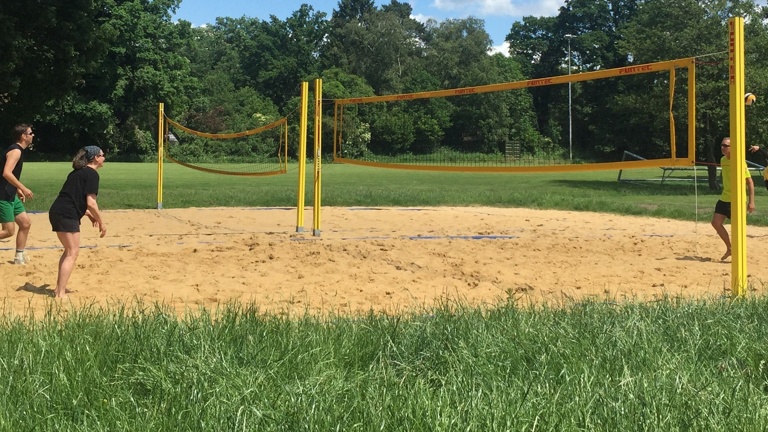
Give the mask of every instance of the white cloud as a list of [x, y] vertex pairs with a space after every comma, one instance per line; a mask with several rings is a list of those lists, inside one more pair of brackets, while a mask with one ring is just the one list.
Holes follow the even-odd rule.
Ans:
[[509, 56], [509, 42], [505, 42], [500, 45], [496, 46], [494, 46], [490, 49], [489, 54], [494, 54], [499, 53], [507, 57]]
[[556, 15], [560, 7], [564, 5], [564, 0], [434, 0], [433, 6], [439, 10], [457, 12], [481, 16], [509, 16], [518, 17], [530, 15], [535, 16], [552, 16]]
[[522, 3], [519, 9], [521, 12], [520, 16], [556, 16], [559, 10], [564, 4], [564, 0], [543, 0], [541, 1], [532, 1], [520, 2]]
[[[408, 0], [414, 11], [411, 17], [425, 24], [430, 18], [439, 23], [447, 19], [459, 19], [471, 16], [483, 20], [487, 31], [494, 43], [499, 43], [503, 42], [513, 23], [520, 20], [525, 16], [541, 17], [546, 16], [557, 16], [560, 7], [565, 4], [565, 0]], [[506, 55], [506, 51], [501, 44], [493, 48]]]
[[422, 14], [414, 14], [409, 17], [421, 23], [425, 23], [430, 19], [435, 19], [434, 17]]
[[441, 10], [457, 12], [477, 15], [482, 14], [484, 15], [491, 11], [495, 15], [516, 15], [517, 8], [512, 2], [512, 0], [434, 0], [434, 7]]

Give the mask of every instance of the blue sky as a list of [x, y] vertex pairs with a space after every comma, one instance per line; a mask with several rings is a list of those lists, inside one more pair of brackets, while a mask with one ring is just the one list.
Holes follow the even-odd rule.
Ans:
[[[465, 18], [471, 16], [485, 20], [486, 30], [492, 38], [495, 49], [507, 53], [502, 44], [513, 23], [520, 20], [524, 16], [555, 16], [559, 8], [564, 5], [564, 0], [408, 0], [413, 9], [413, 18], [423, 22], [430, 18], [440, 21], [447, 19]], [[183, 19], [189, 21], [195, 26], [213, 23], [217, 17], [227, 17], [238, 18], [243, 16], [265, 20], [274, 15], [282, 20], [286, 19], [304, 3], [311, 4], [314, 10], [327, 13], [329, 17], [338, 4], [338, 0], [187, 0], [183, 0], [175, 15], [175, 19]], [[390, 3], [390, 0], [376, 0], [375, 4], [379, 6]]]

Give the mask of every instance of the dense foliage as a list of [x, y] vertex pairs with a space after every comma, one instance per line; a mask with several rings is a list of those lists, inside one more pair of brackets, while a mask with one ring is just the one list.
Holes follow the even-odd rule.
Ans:
[[[693, 56], [697, 57], [697, 142], [699, 159], [717, 160], [716, 142], [728, 131], [727, 96], [728, 17], [746, 17], [747, 89], [759, 96], [748, 117], [748, 140], [757, 140], [766, 133], [766, 113], [760, 109], [762, 95], [768, 96], [768, 64], [760, 56], [768, 42], [767, 8], [752, 0], [722, 1], [694, 0], [566, 0], [556, 17], [528, 17], [510, 24], [508, 55], [490, 54], [491, 40], [480, 18], [419, 22], [413, 18], [410, 4], [396, 0], [377, 8], [372, 0], [340, 0], [330, 17], [305, 3], [287, 18], [220, 17], [208, 26], [193, 28], [188, 21], [171, 19], [182, 0], [73, 0], [63, 8], [54, 3], [29, 4], [27, 0], [4, 0], [0, 6], [0, 19], [5, 25], [0, 37], [3, 66], [0, 70], [0, 130], [7, 131], [18, 122], [33, 122], [37, 130], [37, 153], [55, 160], [86, 143], [98, 143], [114, 155], [143, 158], [154, 154], [158, 103], [163, 101], [167, 114], [193, 128], [208, 132], [233, 132], [260, 126], [269, 119], [298, 115], [300, 83], [322, 77], [325, 99], [438, 90], [577, 73]], [[428, 153], [440, 148], [462, 152], [499, 153], [508, 142], [516, 142], [528, 154], [558, 152], [572, 147], [578, 159], [615, 159], [624, 149], [655, 158], [669, 148], [666, 138], [667, 112], [658, 105], [666, 103], [666, 86], [659, 83], [619, 83], [608, 80], [573, 84], [572, 133], [569, 137], [568, 88], [564, 85], [402, 104], [380, 104], [358, 108], [345, 119], [346, 151], [387, 155]], [[290, 157], [298, 155], [297, 121], [292, 122]], [[325, 128], [324, 146], [332, 146], [330, 126]], [[334, 113], [325, 103], [328, 122]]]

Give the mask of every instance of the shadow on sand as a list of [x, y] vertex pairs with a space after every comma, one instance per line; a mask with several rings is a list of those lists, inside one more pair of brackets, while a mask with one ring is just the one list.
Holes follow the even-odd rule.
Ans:
[[50, 297], [54, 297], [54, 291], [48, 283], [43, 285], [37, 286], [28, 282], [23, 285], [17, 288], [16, 291], [24, 291], [29, 292], [33, 294], [42, 295]]
[[677, 258], [677, 260], [686, 261], [710, 262], [717, 262], [726, 263], [730, 264], [730, 261], [719, 261], [714, 259], [710, 257], [688, 256], [685, 256]]

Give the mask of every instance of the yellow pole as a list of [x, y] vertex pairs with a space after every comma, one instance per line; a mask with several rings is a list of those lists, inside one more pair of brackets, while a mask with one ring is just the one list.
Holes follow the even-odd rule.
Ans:
[[[696, 73], [695, 62], [691, 62], [688, 68], [688, 155], [695, 169], [696, 153], [696, 78]], [[672, 157], [676, 157], [674, 154]]]
[[669, 89], [670, 90], [669, 107], [669, 120], [670, 134], [671, 156], [675, 160], [677, 157], [676, 139], [675, 126], [675, 120], [673, 112], [674, 100], [674, 93], [676, 82], [676, 70], [673, 66], [670, 70]]
[[320, 236], [321, 216], [320, 207], [321, 209], [321, 171], [322, 119], [322, 79], [315, 79], [315, 102], [314, 125], [314, 197], [313, 210], [314, 214], [313, 223], [313, 236]]
[[298, 184], [297, 221], [296, 232], [304, 232], [304, 226], [305, 197], [306, 179], [306, 152], [307, 130], [308, 106], [308, 82], [302, 82], [301, 87], [301, 109], [300, 114], [299, 137], [298, 162], [299, 179]]
[[338, 144], [338, 148], [335, 147], [333, 157], [334, 161], [339, 157], [344, 157], [341, 153], [342, 148], [343, 136], [344, 112], [345, 110], [344, 105], [340, 105], [339, 108], [338, 131], [338, 135], [337, 140]]
[[157, 182], [157, 209], [162, 209], [163, 205], [163, 171], [164, 149], [165, 132], [164, 115], [164, 103], [159, 103], [158, 118], [158, 159]]
[[747, 281], [746, 256], [746, 211], [745, 194], [746, 142], [745, 138], [744, 69], [744, 19], [740, 17], [729, 18], [729, 83], [730, 101], [731, 175], [731, 228], [732, 258], [732, 276], [731, 285], [733, 298], [745, 296]]
[[333, 132], [333, 159], [335, 160], [338, 153], [338, 147], [340, 143], [337, 136], [339, 129], [339, 104], [334, 103], [334, 109]]
[[283, 132], [283, 141], [284, 145], [283, 162], [281, 166], [281, 170], [283, 173], [287, 173], [288, 157], [288, 128], [287, 120], [282, 124]]

